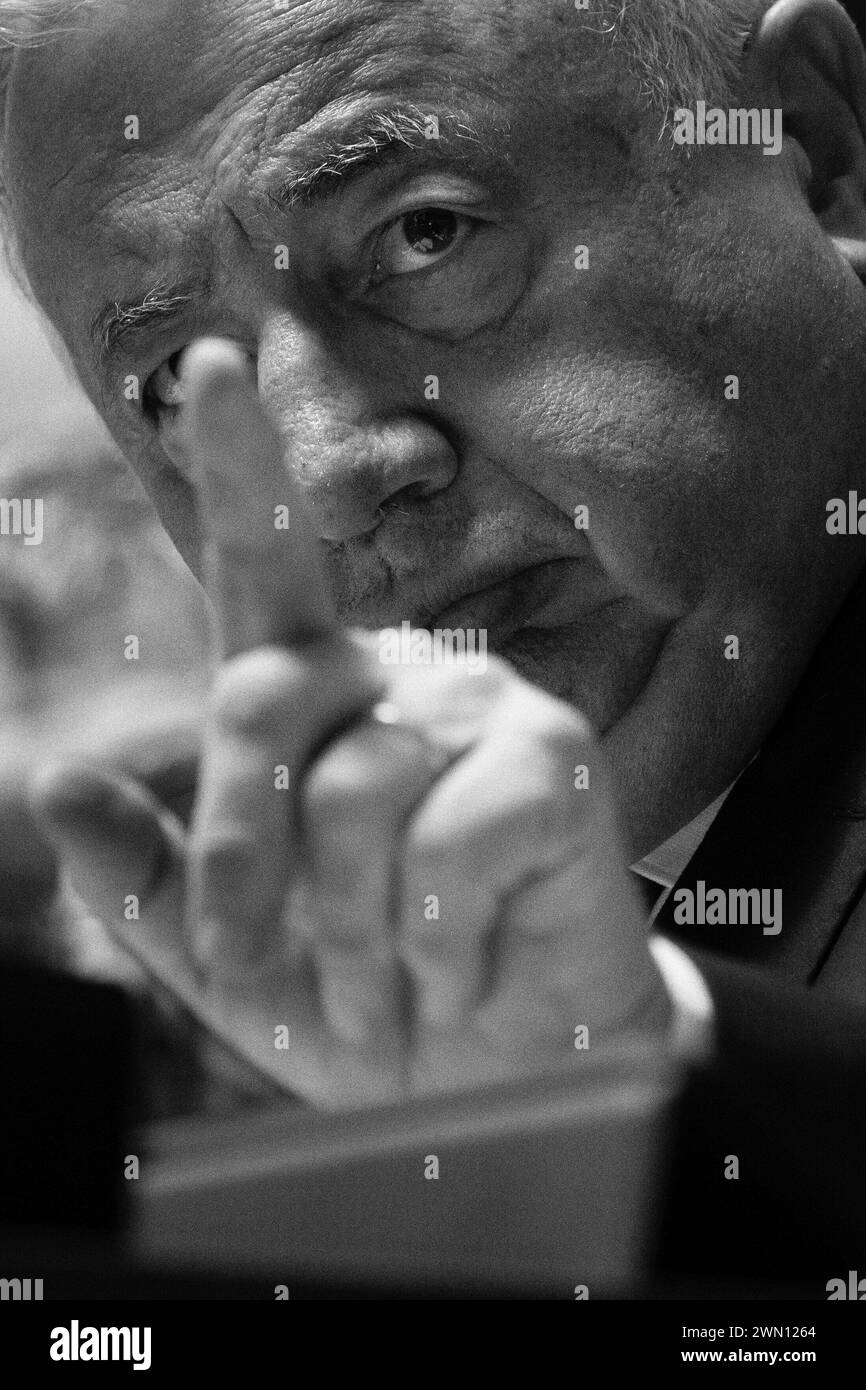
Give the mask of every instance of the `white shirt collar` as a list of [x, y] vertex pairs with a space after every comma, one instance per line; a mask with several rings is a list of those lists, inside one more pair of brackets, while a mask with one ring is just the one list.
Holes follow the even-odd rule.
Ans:
[[732, 789], [733, 784], [726, 791], [689, 823], [632, 867], [635, 872], [664, 888], [671, 889], [677, 881], [703, 839]]

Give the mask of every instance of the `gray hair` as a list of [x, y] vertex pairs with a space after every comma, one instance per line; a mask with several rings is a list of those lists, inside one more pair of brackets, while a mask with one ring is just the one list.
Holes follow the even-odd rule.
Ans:
[[[771, 6], [773, 0], [592, 0], [586, 12], [587, 27], [596, 27], [624, 46], [653, 104], [670, 105], [672, 94], [694, 100], [697, 96], [730, 95], [736, 84], [743, 47], [758, 14]], [[0, 99], [9, 76], [14, 48], [43, 43], [63, 34], [79, 12], [93, 9], [101, 0], [0, 0]]]
[[614, 44], [620, 45], [650, 107], [661, 112], [665, 127], [675, 108], [693, 106], [697, 99], [705, 99], [711, 105], [726, 105], [735, 99], [740, 84], [745, 50], [758, 18], [772, 6], [773, 0], [602, 0], [600, 7], [603, 30]]

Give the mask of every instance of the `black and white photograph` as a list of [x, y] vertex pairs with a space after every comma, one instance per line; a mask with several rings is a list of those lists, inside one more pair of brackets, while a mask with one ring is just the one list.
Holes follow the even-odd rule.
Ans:
[[253, 1337], [262, 1359], [237, 1362], [255, 1390], [289, 1337], [324, 1351], [301, 1302], [571, 1301], [570, 1343], [615, 1373], [729, 1362], [835, 1368], [856, 1316], [824, 1305], [866, 1298], [866, 11], [837, 0], [0, 0], [0, 1332], [30, 1378], [129, 1372], [217, 1374]]

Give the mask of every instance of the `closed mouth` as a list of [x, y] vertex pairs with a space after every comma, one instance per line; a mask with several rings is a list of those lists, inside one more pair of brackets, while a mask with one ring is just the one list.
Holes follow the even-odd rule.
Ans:
[[574, 615], [574, 599], [566, 580], [578, 567], [587, 570], [586, 562], [572, 558], [562, 558], [519, 569], [448, 602], [447, 606], [415, 625], [429, 629], [490, 630], [498, 641], [502, 641], [515, 632], [536, 622], [541, 626], [554, 626], [567, 615]]

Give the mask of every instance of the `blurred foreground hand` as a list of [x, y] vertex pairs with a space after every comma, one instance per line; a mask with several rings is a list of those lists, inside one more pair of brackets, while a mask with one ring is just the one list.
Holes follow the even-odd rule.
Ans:
[[[382, 666], [376, 636], [341, 629], [320, 567], [317, 544], [276, 435], [247, 379], [243, 356], [228, 343], [207, 340], [190, 349], [184, 365], [207, 548], [206, 579], [217, 617], [220, 657], [200, 746], [192, 824], [188, 829], [145, 773], [63, 765], [44, 770], [34, 790], [34, 806], [81, 895], [123, 947], [232, 1051], [278, 1085], [325, 1107], [348, 1107], [580, 1068], [575, 1030], [585, 1028], [593, 1050], [638, 1033], [661, 1041], [670, 1021], [667, 995], [648, 948], [646, 921], [619, 842], [609, 773], [589, 727], [571, 708], [541, 693], [494, 658], [481, 673], [462, 666]], [[275, 507], [289, 505], [290, 531], [275, 528]], [[576, 790], [575, 767], [589, 768], [589, 787]]]

